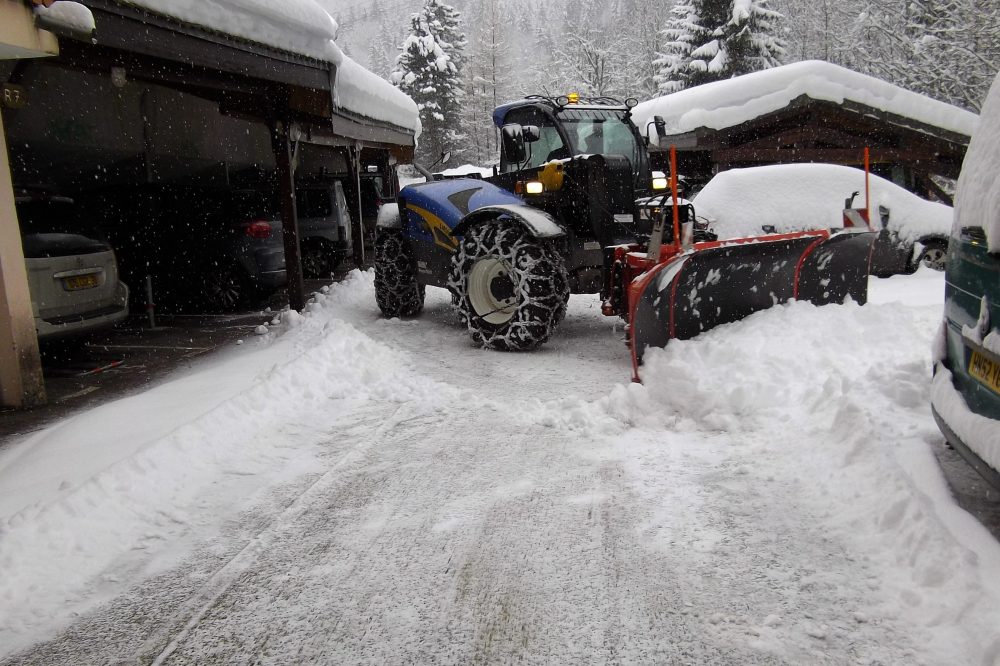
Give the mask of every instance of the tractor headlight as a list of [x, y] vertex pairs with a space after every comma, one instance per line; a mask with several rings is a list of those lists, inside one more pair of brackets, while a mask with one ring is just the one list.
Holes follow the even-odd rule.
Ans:
[[542, 181], [528, 181], [525, 185], [525, 190], [527, 194], [532, 195], [536, 195], [544, 193], [544, 187]]
[[666, 175], [661, 171], [654, 171], [652, 174], [652, 190], [666, 190], [669, 185]]

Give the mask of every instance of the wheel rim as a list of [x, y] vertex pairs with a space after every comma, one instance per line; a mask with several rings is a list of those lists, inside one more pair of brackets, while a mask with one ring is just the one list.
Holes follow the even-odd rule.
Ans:
[[937, 247], [932, 247], [926, 249], [923, 255], [922, 263], [931, 269], [941, 271], [945, 269], [946, 265], [946, 255], [945, 251]]
[[303, 253], [301, 260], [303, 273], [308, 277], [323, 277], [324, 269], [324, 260], [322, 255], [322, 251], [318, 248], [308, 248]]
[[210, 304], [223, 309], [233, 309], [239, 302], [242, 294], [242, 290], [238, 277], [231, 272], [224, 272], [209, 277], [207, 293]]
[[496, 326], [509, 322], [516, 311], [517, 302], [514, 282], [509, 265], [504, 261], [491, 257], [477, 261], [469, 272], [468, 289], [470, 305], [483, 321]]

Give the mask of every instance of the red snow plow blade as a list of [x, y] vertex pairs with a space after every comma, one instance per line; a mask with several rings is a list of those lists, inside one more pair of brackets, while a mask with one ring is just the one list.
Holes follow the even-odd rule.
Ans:
[[859, 304], [866, 303], [870, 256], [875, 233], [867, 232], [831, 234], [825, 231], [806, 232], [694, 244], [693, 251], [678, 254], [673, 245], [662, 248], [659, 261], [652, 265], [644, 254], [633, 252], [624, 257], [626, 273], [637, 276], [628, 281], [628, 312], [634, 379], [639, 380], [638, 368], [648, 347], [665, 347], [671, 338], [688, 339], [721, 324], [737, 321], [753, 313], [793, 299], [808, 301], [818, 305], [843, 302], [849, 297]]

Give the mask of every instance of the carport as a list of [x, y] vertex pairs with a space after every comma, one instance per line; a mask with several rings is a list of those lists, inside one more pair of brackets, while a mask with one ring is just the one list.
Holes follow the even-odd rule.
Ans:
[[[276, 184], [282, 224], [289, 305], [296, 310], [304, 305], [295, 181], [295, 174], [334, 174], [353, 189], [353, 238], [362, 238], [359, 188], [362, 176], [372, 168], [388, 175], [394, 163], [410, 161], [418, 125], [415, 105], [405, 95], [345, 57], [334, 42], [336, 25], [312, 0], [301, 0], [262, 10], [260, 4], [236, 0], [220, 0], [181, 7], [157, 0], [90, 0], [97, 31], [91, 41], [67, 33], [60, 43], [60, 55], [45, 62], [19, 61], [2, 69], [4, 80], [24, 91], [29, 104], [3, 112], [11, 151], [11, 169], [15, 183], [38, 184], [79, 195], [97, 191], [112, 192], [142, 185], [187, 181], [225, 185], [246, 174], [265, 173]], [[364, 262], [364, 243], [356, 242], [353, 248], [358, 265]], [[4, 366], [3, 374], [18, 370]]]

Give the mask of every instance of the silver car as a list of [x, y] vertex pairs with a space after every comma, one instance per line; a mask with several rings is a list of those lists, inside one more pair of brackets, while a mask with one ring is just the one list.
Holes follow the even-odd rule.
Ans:
[[112, 327], [128, 317], [128, 287], [119, 280], [117, 263], [113, 249], [105, 242], [83, 235], [72, 199], [44, 194], [19, 192], [15, 198], [38, 340], [49, 340], [79, 336]]

